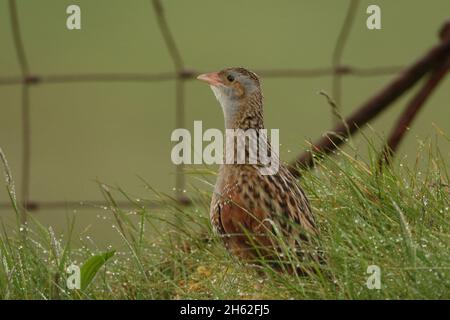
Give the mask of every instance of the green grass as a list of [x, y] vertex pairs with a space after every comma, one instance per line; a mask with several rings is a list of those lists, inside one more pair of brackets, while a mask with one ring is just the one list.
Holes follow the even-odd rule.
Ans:
[[[422, 145], [415, 165], [407, 166], [401, 158], [391, 167], [379, 171], [375, 152], [371, 151], [368, 159], [360, 159], [341, 150], [338, 154], [319, 163], [314, 171], [304, 171], [301, 183], [309, 196], [320, 227], [320, 248], [325, 252], [327, 263], [323, 265], [312, 265], [315, 271], [306, 276], [277, 272], [267, 265], [257, 268], [246, 265], [229, 255], [211, 229], [208, 216], [210, 185], [195, 190], [196, 196], [193, 206], [181, 206], [167, 196], [160, 194], [147, 185], [153, 201], [163, 201], [164, 210], [148, 209], [121, 190], [100, 184], [123, 246], [101, 250], [87, 241], [76, 247], [73, 242], [76, 237], [73, 231], [76, 221], [69, 220], [64, 242], [49, 228], [41, 225], [29, 215], [26, 228], [20, 225], [22, 209], [17, 205], [17, 226], [2, 225], [0, 240], [0, 298], [5, 299], [232, 299], [430, 299], [450, 299], [450, 185], [447, 159], [442, 158], [438, 150], [427, 143]], [[66, 269], [72, 262], [81, 266], [86, 261], [85, 268], [90, 270], [81, 290], [68, 290], [66, 286]], [[368, 265], [378, 265], [381, 270], [381, 289], [369, 290], [366, 285]], [[120, 209], [116, 204], [117, 197], [126, 197], [135, 207], [131, 209]], [[6, 186], [12, 202], [16, 204], [13, 181], [9, 172]], [[298, 264], [296, 257], [291, 257], [291, 263]]]

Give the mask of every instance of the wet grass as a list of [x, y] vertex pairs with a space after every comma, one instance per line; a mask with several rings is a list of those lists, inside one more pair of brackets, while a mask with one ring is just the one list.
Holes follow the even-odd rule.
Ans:
[[[450, 299], [450, 187], [448, 159], [443, 157], [431, 144], [422, 144], [415, 165], [409, 166], [400, 159], [390, 168], [379, 169], [375, 152], [369, 152], [368, 159], [360, 159], [343, 151], [318, 163], [316, 170], [303, 172], [301, 183], [310, 199], [319, 224], [320, 236], [316, 244], [326, 256], [326, 264], [309, 263], [313, 271], [306, 276], [274, 271], [270, 265], [264, 263], [258, 268], [246, 265], [230, 256], [224, 248], [220, 239], [212, 232], [208, 216], [211, 187], [206, 183], [204, 188], [192, 190], [195, 195], [192, 206], [182, 206], [168, 196], [159, 193], [146, 183], [150, 195], [148, 201], [160, 201], [164, 203], [163, 210], [146, 209], [143, 201], [137, 201], [120, 189], [100, 184], [116, 229], [123, 246], [101, 250], [91, 243], [83, 240], [81, 246], [73, 246], [75, 220], [69, 220], [63, 240], [48, 227], [43, 226], [20, 208], [15, 197], [13, 176], [5, 165], [7, 191], [17, 212], [17, 225], [1, 225], [0, 246], [0, 298], [7, 299], [279, 299]], [[115, 254], [99, 264], [96, 274], [82, 289], [68, 289], [66, 284], [69, 275], [66, 270], [71, 263], [81, 266], [86, 260], [115, 249]], [[368, 289], [368, 266], [379, 266], [381, 289]], [[135, 208], [129, 209], [119, 208], [116, 197], [126, 197]], [[286, 250], [287, 262], [295, 266], [302, 263]], [[23, 215], [27, 215], [27, 225], [22, 224]], [[204, 172], [197, 177], [203, 181]], [[205, 178], [212, 181], [214, 177]]]

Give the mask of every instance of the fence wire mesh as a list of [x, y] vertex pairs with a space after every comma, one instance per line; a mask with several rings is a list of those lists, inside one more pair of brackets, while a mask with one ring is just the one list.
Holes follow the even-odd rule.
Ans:
[[[106, 204], [101, 201], [40, 201], [36, 199], [30, 199], [31, 161], [32, 157], [31, 148], [33, 143], [31, 127], [32, 120], [30, 113], [30, 86], [58, 83], [103, 82], [159, 82], [175, 80], [175, 127], [180, 128], [185, 126], [185, 83], [199, 74], [201, 70], [186, 69], [181, 52], [178, 47], [166, 16], [163, 4], [160, 0], [150, 0], [150, 4], [153, 8], [159, 30], [163, 38], [174, 67], [174, 71], [158, 73], [104, 73], [68, 74], [32, 74], [30, 70], [21, 30], [20, 16], [17, 9], [16, 0], [9, 0], [9, 14], [15, 51], [20, 68], [20, 75], [15, 77], [0, 77], [0, 86], [21, 86], [22, 152], [22, 159], [21, 168], [22, 172], [20, 198], [23, 207], [30, 211], [41, 209], [52, 209], [83, 208], [83, 205], [100, 206]], [[360, 0], [350, 0], [345, 17], [342, 23], [331, 57], [331, 67], [304, 69], [269, 69], [255, 70], [261, 77], [270, 78], [302, 78], [331, 77], [332, 85], [332, 95], [339, 107], [343, 91], [342, 80], [343, 76], [370, 77], [395, 74], [402, 70], [403, 66], [386, 66], [362, 68], [342, 64], [342, 57], [348, 42], [348, 38], [352, 28], [358, 6]], [[182, 165], [176, 166], [175, 184], [177, 192], [185, 188], [185, 178]], [[6, 209], [10, 208], [9, 202], [0, 203], [0, 209]], [[339, 119], [333, 114], [332, 120], [335, 124]], [[180, 192], [177, 196], [182, 200], [182, 196]], [[118, 203], [125, 206], [129, 203]]]

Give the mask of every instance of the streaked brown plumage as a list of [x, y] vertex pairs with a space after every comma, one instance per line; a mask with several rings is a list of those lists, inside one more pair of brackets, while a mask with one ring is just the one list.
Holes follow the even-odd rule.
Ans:
[[[276, 225], [289, 238], [296, 247], [301, 246], [302, 241], [306, 241], [309, 236], [318, 234], [308, 199], [286, 167], [281, 164], [278, 172], [273, 175], [262, 175], [259, 169], [263, 165], [259, 162], [255, 164], [224, 164], [220, 167], [210, 208], [210, 216], [213, 227], [222, 236], [227, 247], [231, 252], [244, 259], [253, 260], [262, 254], [255, 250], [255, 246], [269, 249], [261, 255], [270, 255], [274, 246], [268, 234]], [[229, 68], [219, 72], [200, 75], [198, 79], [206, 81], [211, 87], [222, 107], [225, 119], [225, 128], [230, 129], [264, 129], [263, 110], [263, 101], [259, 79], [254, 73], [242, 68]]]

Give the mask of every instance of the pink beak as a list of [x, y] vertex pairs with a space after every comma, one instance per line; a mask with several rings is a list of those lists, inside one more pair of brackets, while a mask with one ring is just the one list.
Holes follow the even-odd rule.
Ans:
[[207, 83], [212, 86], [216, 86], [220, 84], [222, 84], [222, 80], [220, 78], [219, 73], [215, 72], [211, 72], [213, 73], [208, 73], [199, 75], [197, 78], [198, 79]]

